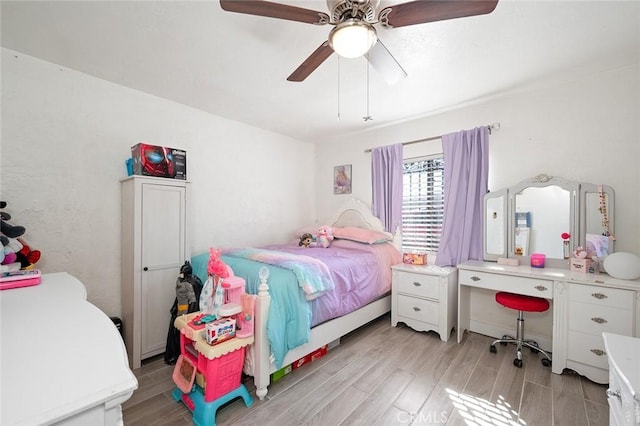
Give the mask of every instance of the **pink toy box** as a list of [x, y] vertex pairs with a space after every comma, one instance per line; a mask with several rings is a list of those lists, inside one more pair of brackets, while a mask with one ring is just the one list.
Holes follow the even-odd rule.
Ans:
[[205, 328], [206, 330], [205, 334], [207, 343], [211, 345], [215, 345], [235, 337], [236, 333], [236, 320], [233, 318], [222, 318], [209, 323], [207, 323]]

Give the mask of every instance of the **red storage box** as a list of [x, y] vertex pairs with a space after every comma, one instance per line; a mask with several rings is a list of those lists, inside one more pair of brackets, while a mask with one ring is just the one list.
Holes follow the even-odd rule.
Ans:
[[292, 365], [293, 369], [299, 368], [303, 365], [311, 362], [322, 357], [327, 354], [328, 350], [328, 345], [324, 345], [323, 347], [319, 348], [311, 353], [306, 355], [303, 357], [295, 361]]
[[178, 149], [153, 145], [145, 143], [139, 143], [131, 148], [131, 152], [133, 161], [133, 173], [136, 175], [141, 175], [179, 179], [186, 180], [186, 151]]

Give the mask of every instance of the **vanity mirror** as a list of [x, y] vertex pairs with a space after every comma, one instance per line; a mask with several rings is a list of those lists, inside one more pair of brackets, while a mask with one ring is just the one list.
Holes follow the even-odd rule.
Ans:
[[[577, 246], [589, 247], [598, 253], [598, 257], [603, 257], [613, 251], [612, 239], [606, 236], [613, 233], [613, 217], [614, 195], [613, 189], [605, 185], [576, 182], [542, 174], [521, 182], [511, 187], [486, 194], [484, 207], [484, 260], [496, 260], [501, 257], [519, 258], [523, 264], [528, 264], [531, 253], [543, 253], [552, 264], [566, 259]], [[568, 235], [566, 243], [562, 240], [563, 233]]]

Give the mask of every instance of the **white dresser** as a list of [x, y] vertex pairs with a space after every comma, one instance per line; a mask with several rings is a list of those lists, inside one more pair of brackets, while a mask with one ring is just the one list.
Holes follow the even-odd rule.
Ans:
[[86, 289], [80, 281], [67, 273], [43, 274], [41, 283], [36, 286], [0, 291], [1, 330], [1, 377], [0, 424], [4, 426], [56, 424], [69, 425], [122, 425], [121, 404], [130, 398], [137, 385], [137, 380], [128, 366], [127, 356], [121, 336], [108, 316], [86, 300]]
[[456, 325], [456, 304], [457, 298], [456, 269], [451, 267], [425, 266], [419, 266], [400, 264], [392, 267], [392, 296], [391, 319], [392, 326], [396, 326], [398, 322], [402, 322], [414, 329], [420, 331], [436, 331], [444, 342], [448, 340], [452, 330]]
[[[553, 310], [552, 345], [552, 371], [560, 375], [567, 367], [598, 383], [607, 383], [609, 379], [607, 356], [602, 337], [603, 332], [640, 337], [640, 280], [622, 280], [613, 278], [605, 274], [588, 274], [572, 272], [567, 269], [543, 268], [533, 268], [528, 265], [506, 266], [491, 262], [470, 261], [458, 266], [459, 272], [458, 341], [465, 329], [480, 332], [484, 330], [473, 330], [470, 315], [470, 288], [477, 287], [497, 291], [504, 291], [546, 298], [552, 302]], [[487, 305], [486, 310], [498, 308]]]
[[603, 338], [609, 365], [609, 387], [607, 391], [611, 426], [635, 426], [640, 425], [640, 339], [609, 333], [603, 333]]

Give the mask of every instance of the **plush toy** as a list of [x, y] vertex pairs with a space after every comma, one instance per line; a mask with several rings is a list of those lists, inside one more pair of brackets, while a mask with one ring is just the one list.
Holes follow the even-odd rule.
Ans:
[[334, 238], [333, 233], [333, 229], [328, 226], [323, 226], [318, 229], [317, 240], [317, 244], [322, 247], [327, 248], [329, 247]]
[[579, 259], [583, 259], [587, 258], [588, 253], [587, 252], [582, 246], [577, 246], [573, 253], [573, 257]]
[[312, 235], [312, 234], [308, 233], [304, 233], [300, 238], [299, 245], [301, 247], [309, 248], [310, 247], [315, 247], [316, 244]]
[[[15, 226], [8, 223], [7, 221], [11, 220], [11, 216], [8, 212], [0, 211], [1, 227], [0, 240], [2, 244], [0, 256], [0, 261], [3, 271], [25, 269], [32, 269], [41, 256], [41, 252], [37, 250], [32, 250], [26, 242], [21, 236], [27, 231], [23, 226]], [[0, 209], [4, 209], [8, 204], [4, 201], [0, 201]]]

